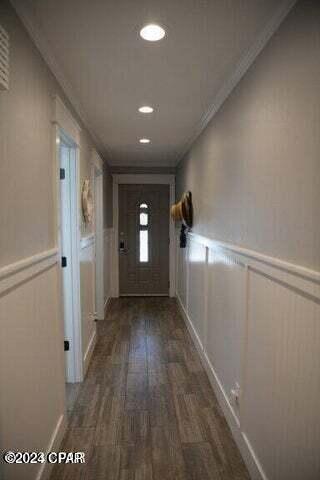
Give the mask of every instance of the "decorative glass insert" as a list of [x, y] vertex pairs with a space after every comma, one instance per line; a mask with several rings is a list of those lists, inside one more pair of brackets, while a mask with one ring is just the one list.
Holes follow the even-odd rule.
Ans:
[[148, 214], [146, 213], [140, 213], [140, 226], [147, 226], [148, 224]]
[[139, 259], [140, 263], [145, 263], [149, 261], [149, 233], [148, 229], [149, 221], [148, 205], [145, 203], [141, 203], [139, 207]]

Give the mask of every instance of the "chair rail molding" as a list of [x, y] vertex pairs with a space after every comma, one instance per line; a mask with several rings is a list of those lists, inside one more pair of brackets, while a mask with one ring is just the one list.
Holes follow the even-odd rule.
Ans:
[[15, 262], [0, 269], [0, 294], [1, 294], [10, 289], [15, 287], [54, 265], [58, 263], [58, 248], [54, 248], [49, 250], [48, 250]]
[[[209, 248], [216, 249], [220, 248], [221, 249], [230, 251], [232, 253], [241, 257], [243, 262], [252, 268], [256, 268], [263, 269], [264, 273], [270, 274], [270, 267], [279, 270], [278, 276], [282, 279], [281, 272], [293, 275], [300, 278], [300, 286], [303, 285], [303, 280], [320, 284], [320, 272], [315, 270], [309, 269], [305, 267], [263, 254], [256, 251], [241, 247], [232, 244], [211, 239], [195, 233], [189, 232], [188, 234], [191, 239]], [[292, 282], [294, 280], [290, 277]], [[272, 273], [276, 276], [275, 272]]]

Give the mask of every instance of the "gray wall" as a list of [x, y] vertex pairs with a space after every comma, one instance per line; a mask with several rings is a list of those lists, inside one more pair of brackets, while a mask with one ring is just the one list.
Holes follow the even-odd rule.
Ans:
[[320, 269], [320, 98], [319, 90], [320, 80], [320, 4], [317, 0], [309, 1], [305, 0], [298, 3], [234, 91], [188, 153], [177, 169], [177, 199], [186, 188], [192, 190], [194, 203], [195, 232], [211, 238], [232, 243], [317, 270]]

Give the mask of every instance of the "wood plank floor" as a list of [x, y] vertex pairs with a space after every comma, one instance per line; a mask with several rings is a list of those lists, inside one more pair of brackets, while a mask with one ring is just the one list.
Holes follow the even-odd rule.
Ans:
[[86, 455], [86, 465], [58, 465], [54, 467], [50, 480], [245, 480], [250, 478], [230, 432], [174, 299], [155, 297], [151, 298], [120, 298], [112, 302], [106, 321], [98, 323], [98, 340], [86, 378], [81, 387], [69, 420], [69, 426], [61, 448], [62, 451], [84, 451]]

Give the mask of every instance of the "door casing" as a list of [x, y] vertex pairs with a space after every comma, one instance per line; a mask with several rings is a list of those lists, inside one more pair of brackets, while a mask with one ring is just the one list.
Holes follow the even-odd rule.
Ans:
[[100, 320], [104, 320], [104, 258], [103, 235], [103, 166], [93, 162], [94, 199], [94, 220], [95, 242], [95, 266], [94, 291], [95, 317]]
[[[65, 291], [63, 288], [61, 265], [58, 277], [58, 291], [61, 299], [60, 306], [61, 319], [64, 319], [63, 300], [63, 295], [71, 295], [72, 299], [72, 314], [68, 319], [70, 326], [71, 337], [72, 347], [67, 360], [68, 364], [66, 370], [66, 382], [81, 382], [83, 378], [82, 332], [81, 319], [80, 278], [80, 260], [79, 256], [80, 246], [80, 219], [79, 215], [80, 195], [80, 128], [79, 126], [61, 100], [59, 96], [55, 96], [54, 101], [53, 132], [53, 151], [55, 175], [54, 188], [55, 193], [54, 198], [55, 215], [54, 224], [54, 228], [56, 240], [60, 257], [62, 251], [60, 226], [61, 218], [60, 191], [60, 151], [60, 145], [61, 139], [72, 151], [70, 165], [71, 170], [70, 181], [70, 194], [71, 202], [70, 206], [72, 223], [71, 228], [71, 235], [72, 251], [70, 262], [72, 269], [72, 281], [70, 286]], [[64, 326], [61, 321], [61, 350], [63, 351]]]
[[[62, 129], [58, 129], [57, 134], [57, 145], [62, 142], [64, 147], [69, 149], [69, 163], [70, 177], [60, 181], [60, 171], [58, 175], [59, 206], [58, 211], [58, 241], [60, 257], [63, 253], [64, 246], [62, 241], [61, 228], [62, 208], [70, 208], [70, 236], [69, 240], [70, 244], [69, 254], [67, 258], [68, 268], [71, 268], [71, 274], [66, 281], [62, 281], [63, 273], [62, 268], [60, 277], [61, 281], [61, 289], [62, 299], [68, 297], [70, 307], [67, 312], [63, 307], [63, 315], [65, 327], [65, 331], [68, 332], [68, 340], [70, 344], [70, 350], [66, 355], [66, 381], [72, 383], [82, 381], [83, 376], [82, 367], [82, 348], [81, 333], [80, 280], [79, 241], [78, 193], [79, 177], [78, 152], [78, 147], [73, 141]], [[69, 206], [63, 206], [60, 202], [60, 183], [68, 181], [67, 189], [69, 200]], [[58, 150], [59, 170], [60, 168], [60, 148]]]
[[[124, 296], [169, 296], [169, 198], [170, 190], [169, 185], [149, 184], [151, 185], [119, 184], [119, 246], [122, 240], [124, 246], [121, 252], [119, 248], [119, 295]], [[148, 232], [148, 259], [145, 263], [140, 261], [140, 238], [140, 230]], [[146, 204], [148, 220], [146, 227], [140, 224], [140, 204]]]
[[[175, 175], [155, 174], [113, 174], [113, 215], [114, 225], [113, 260], [112, 291], [112, 297], [119, 297], [119, 213], [118, 198], [119, 194], [119, 184], [165, 184], [170, 186], [170, 206], [175, 202]], [[169, 235], [170, 239], [169, 254], [169, 274], [170, 286], [169, 293], [170, 297], [175, 297], [175, 224], [172, 218], [170, 216], [169, 223]]]

